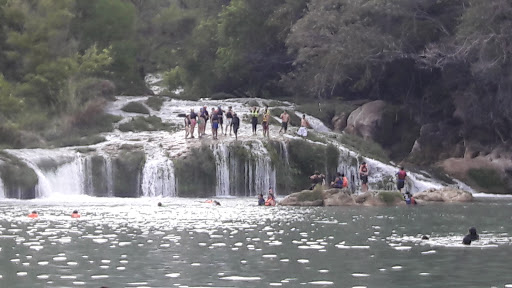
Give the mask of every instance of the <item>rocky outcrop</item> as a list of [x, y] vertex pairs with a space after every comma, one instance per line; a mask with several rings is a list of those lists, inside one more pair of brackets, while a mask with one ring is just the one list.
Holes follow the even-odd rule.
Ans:
[[323, 191], [316, 189], [314, 191], [306, 190], [288, 195], [278, 204], [285, 206], [364, 206], [390, 206], [405, 205], [402, 197], [400, 193], [391, 191], [369, 192], [359, 195], [352, 195], [349, 189], [330, 189]]
[[347, 112], [343, 112], [342, 114], [336, 115], [332, 118], [331, 123], [333, 127], [335, 132], [342, 132], [347, 126], [347, 122], [349, 115], [349, 113]]
[[351, 134], [360, 136], [366, 139], [375, 139], [376, 134], [383, 121], [384, 112], [386, 107], [386, 103], [381, 100], [371, 102], [367, 103], [353, 111], [350, 115], [347, 120], [347, 127], [345, 128], [345, 132]]
[[418, 193], [414, 194], [414, 197], [418, 203], [425, 202], [469, 202], [473, 201], [473, 195], [469, 192], [454, 188], [447, 187], [442, 189], [431, 189]]

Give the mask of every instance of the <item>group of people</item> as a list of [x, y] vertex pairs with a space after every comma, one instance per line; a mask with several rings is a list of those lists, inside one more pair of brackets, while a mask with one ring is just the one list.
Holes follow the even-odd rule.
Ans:
[[263, 195], [262, 193], [258, 195], [258, 205], [261, 206], [275, 206], [276, 204], [275, 195], [274, 195], [272, 187], [269, 187], [269, 190], [267, 195], [267, 199], [265, 200]]
[[[236, 140], [240, 126], [240, 119], [236, 112], [232, 111], [232, 106], [229, 106], [227, 111], [224, 111], [220, 105], [216, 108], [212, 108], [209, 113], [206, 106], [200, 108], [198, 112], [193, 109], [192, 108], [188, 114], [181, 114], [184, 116], [185, 132], [185, 138], [195, 138], [195, 128], [197, 125], [198, 138], [202, 138], [206, 133], [206, 128], [209, 121], [211, 125], [212, 139], [218, 139], [218, 129], [220, 128], [221, 134], [226, 135], [228, 134], [228, 129], [230, 137], [234, 133]], [[271, 115], [267, 105], [261, 113], [259, 107], [252, 107], [249, 112], [250, 122], [251, 122], [253, 135], [256, 135], [260, 115], [262, 115], [262, 119], [263, 137], [270, 137], [270, 130], [269, 132]], [[283, 111], [279, 118], [281, 119], [281, 127], [278, 134], [287, 133], [291, 118], [287, 111]], [[305, 115], [302, 115], [301, 126], [297, 132], [297, 134], [303, 137], [307, 137], [307, 130], [310, 126]], [[226, 125], [224, 127], [224, 121]]]
[[[227, 111], [224, 111], [219, 104], [218, 109], [212, 108], [209, 114], [206, 106], [200, 108], [199, 113], [196, 113], [194, 109], [191, 109], [189, 114], [186, 114], [184, 118], [185, 128], [185, 138], [195, 138], [194, 134], [196, 125], [198, 126], [198, 137], [201, 138], [206, 134], [206, 129], [208, 121], [210, 121], [212, 134], [213, 139], [218, 139], [218, 130], [220, 126], [221, 134], [227, 135], [229, 128], [229, 136], [233, 131], [236, 138], [237, 139], [238, 130], [240, 126], [240, 119], [235, 111], [233, 111], [231, 106], [229, 106]], [[226, 119], [226, 125], [224, 130], [224, 116]]]

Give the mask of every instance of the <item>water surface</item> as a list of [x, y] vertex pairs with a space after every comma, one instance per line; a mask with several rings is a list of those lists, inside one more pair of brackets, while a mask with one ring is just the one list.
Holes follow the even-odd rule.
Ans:
[[[483, 200], [470, 204], [436, 205], [413, 207], [335, 207], [323, 208], [257, 207], [255, 199], [219, 199], [221, 206], [206, 204], [203, 199], [168, 198], [164, 199], [123, 199], [82, 197], [65, 202], [52, 200], [10, 201], [0, 203], [0, 287], [267, 287], [271, 286], [292, 287], [501, 287], [512, 284], [510, 265], [512, 261], [512, 237], [511, 200]], [[477, 227], [482, 239], [468, 247], [459, 244], [470, 225]], [[33, 220], [25, 216], [33, 209], [40, 213], [39, 219]], [[70, 214], [73, 209], [80, 209], [81, 219], [71, 219]], [[423, 233], [431, 236], [429, 241], [420, 240]], [[163, 208], [156, 205], [157, 201], [164, 203]]]

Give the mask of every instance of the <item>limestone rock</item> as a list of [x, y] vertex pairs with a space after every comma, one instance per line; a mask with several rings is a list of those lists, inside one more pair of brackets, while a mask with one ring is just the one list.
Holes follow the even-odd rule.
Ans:
[[322, 190], [302, 190], [304, 191], [294, 193], [289, 195], [282, 200], [279, 204], [285, 206], [324, 206], [324, 198]]
[[332, 118], [331, 122], [335, 132], [340, 132], [344, 130], [347, 126], [347, 122], [349, 115], [349, 113], [347, 112], [343, 112], [343, 113], [336, 115]]
[[354, 198], [351, 194], [349, 189], [345, 188], [346, 189], [331, 189], [324, 192], [324, 206], [351, 206], [356, 205]]
[[473, 195], [469, 192], [454, 188], [447, 187], [442, 189], [429, 189], [425, 191], [418, 193], [414, 194], [414, 198], [417, 200], [427, 202], [469, 202], [473, 201]]

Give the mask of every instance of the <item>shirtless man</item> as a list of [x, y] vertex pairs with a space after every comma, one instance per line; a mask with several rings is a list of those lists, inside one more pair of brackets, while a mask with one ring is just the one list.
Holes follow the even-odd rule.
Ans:
[[290, 119], [290, 115], [285, 111], [280, 115], [280, 117], [282, 121], [282, 126], [280, 130], [279, 131], [280, 134], [283, 129], [284, 129], [284, 133], [288, 132], [287, 131], [288, 125]]

